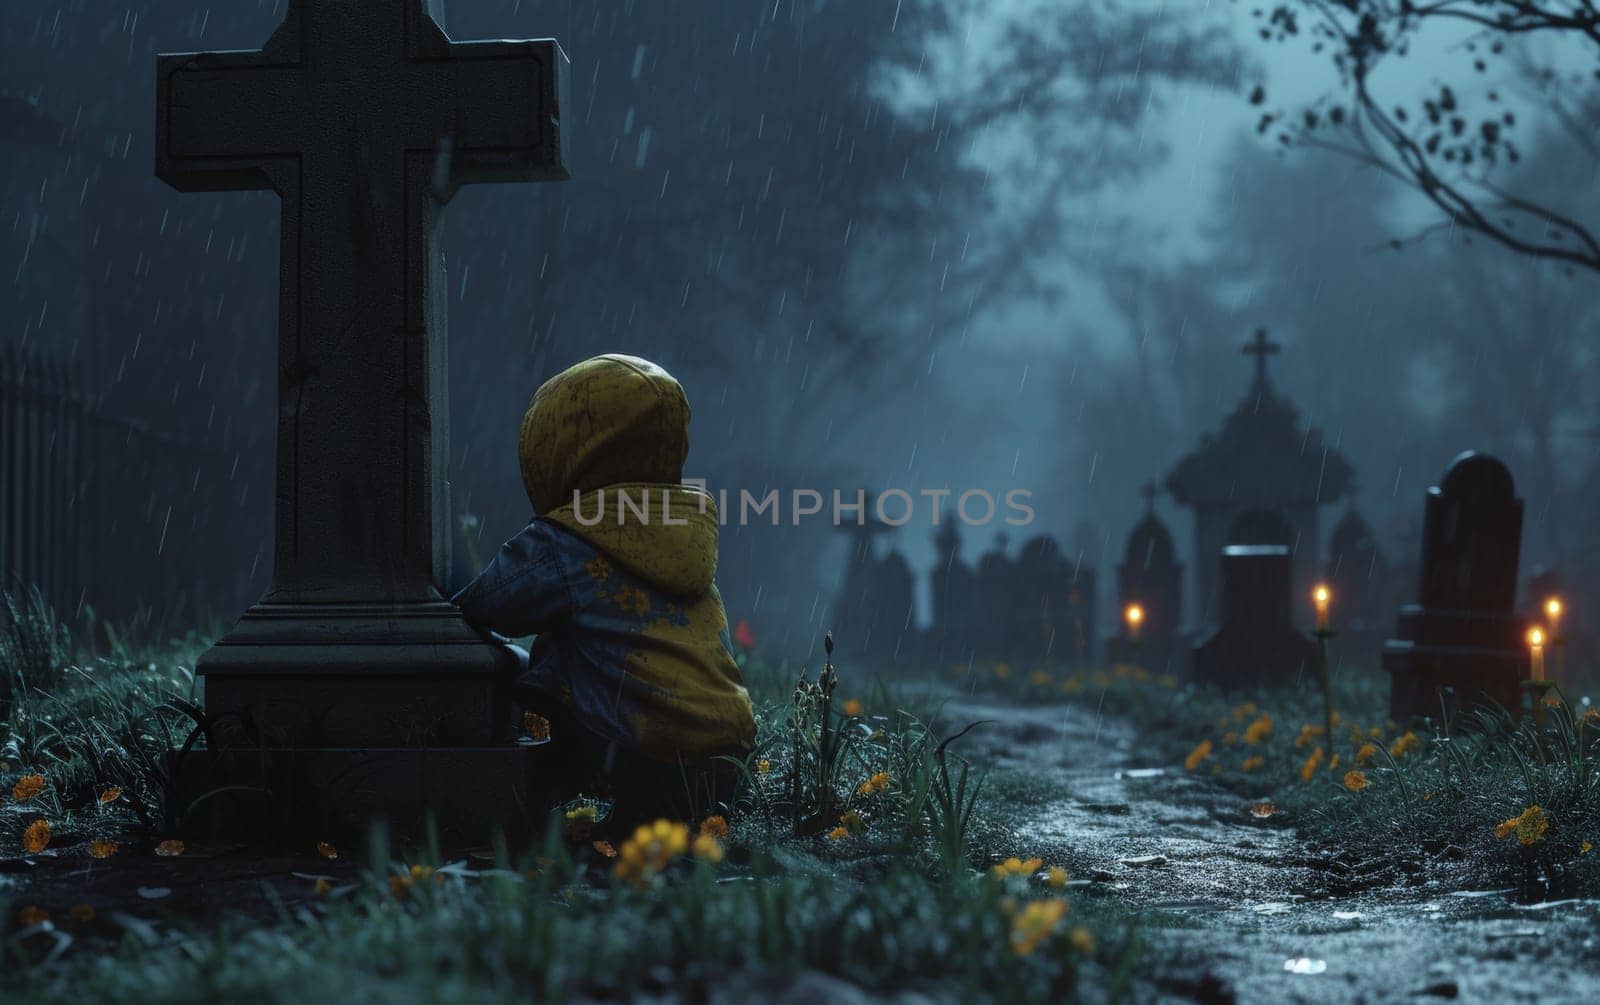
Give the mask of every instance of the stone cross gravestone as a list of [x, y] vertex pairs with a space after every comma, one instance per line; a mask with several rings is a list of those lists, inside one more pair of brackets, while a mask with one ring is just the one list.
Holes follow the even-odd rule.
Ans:
[[1516, 496], [1513, 478], [1504, 464], [1489, 455], [1468, 451], [1455, 458], [1438, 484], [1427, 489], [1417, 602], [1401, 608], [1395, 638], [1385, 645], [1383, 664], [1391, 676], [1391, 716], [1397, 721], [1441, 713], [1441, 696], [1448, 707], [1472, 704], [1486, 696], [1513, 710], [1521, 705], [1520, 683], [1529, 670], [1525, 640], [1526, 622], [1515, 613], [1523, 503]]
[[1316, 670], [1316, 645], [1293, 624], [1291, 599], [1292, 552], [1284, 545], [1230, 545], [1221, 551], [1221, 624], [1211, 636], [1194, 648], [1193, 677], [1197, 682], [1210, 682], [1228, 690], [1285, 683]]
[[510, 739], [504, 655], [470, 627], [446, 598], [450, 532], [444, 275], [438, 235], [442, 208], [462, 183], [563, 180], [559, 113], [568, 61], [554, 40], [453, 43], [425, 0], [290, 0], [283, 22], [260, 51], [161, 55], [157, 62], [156, 174], [179, 191], [271, 189], [281, 200], [277, 453], [274, 567], [271, 590], [199, 662], [209, 715], [256, 724], [259, 741], [291, 748], [482, 748]]

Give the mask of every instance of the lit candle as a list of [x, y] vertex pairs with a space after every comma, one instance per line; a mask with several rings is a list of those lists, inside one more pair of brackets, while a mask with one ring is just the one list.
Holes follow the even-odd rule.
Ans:
[[1331, 590], [1324, 584], [1318, 584], [1313, 591], [1313, 598], [1316, 615], [1316, 632], [1325, 633], [1330, 630], [1330, 618]]
[[1529, 630], [1527, 636], [1530, 652], [1530, 677], [1532, 681], [1541, 682], [1545, 680], [1544, 650], [1546, 639], [1545, 633], [1542, 628], [1535, 626]]
[[1123, 612], [1129, 640], [1138, 643], [1145, 614], [1141, 605], [1137, 603], [1129, 603]]
[[1551, 641], [1555, 641], [1559, 635], [1559, 622], [1564, 609], [1560, 598], [1552, 596], [1545, 603], [1544, 608], [1547, 618]]

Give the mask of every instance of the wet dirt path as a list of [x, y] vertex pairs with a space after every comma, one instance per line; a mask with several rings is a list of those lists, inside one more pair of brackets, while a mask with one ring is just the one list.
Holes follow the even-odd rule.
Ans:
[[1290, 820], [1252, 818], [1250, 801], [1158, 759], [1128, 726], [1077, 705], [1021, 707], [964, 699], [944, 707], [946, 721], [995, 720], [972, 734], [966, 755], [995, 767], [992, 797], [1011, 798], [1022, 805], [1020, 830], [1047, 860], [1067, 863], [1078, 897], [1116, 896], [1135, 908], [1141, 920], [1141, 974], [1153, 982], [1143, 993], [1156, 1000], [1270, 1002], [1515, 1001], [1600, 1002], [1600, 900], [1518, 904], [1504, 890], [1426, 897], [1400, 887], [1341, 898], [1329, 892], [1329, 873], [1295, 836]]

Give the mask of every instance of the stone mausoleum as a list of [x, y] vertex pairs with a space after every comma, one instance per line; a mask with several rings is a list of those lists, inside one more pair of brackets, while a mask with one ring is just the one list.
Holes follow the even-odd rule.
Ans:
[[1227, 546], [1282, 546], [1290, 549], [1292, 596], [1306, 596], [1320, 571], [1319, 510], [1346, 496], [1352, 489], [1353, 469], [1316, 427], [1304, 428], [1294, 405], [1269, 381], [1267, 362], [1280, 349], [1261, 329], [1242, 351], [1254, 358], [1254, 377], [1244, 397], [1225, 420], [1220, 432], [1204, 436], [1197, 448], [1178, 462], [1164, 483], [1175, 502], [1194, 511], [1194, 623], [1203, 629], [1218, 626], [1221, 616], [1219, 555]]

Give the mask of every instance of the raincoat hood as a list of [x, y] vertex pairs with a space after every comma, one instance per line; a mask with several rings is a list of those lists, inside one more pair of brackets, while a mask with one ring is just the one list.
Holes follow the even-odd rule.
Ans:
[[673, 595], [690, 596], [705, 592], [713, 582], [716, 565], [718, 515], [708, 494], [680, 483], [688, 448], [689, 405], [682, 387], [672, 375], [647, 359], [610, 353], [580, 362], [546, 381], [535, 393], [522, 422], [519, 445], [521, 475], [534, 512], [584, 539], [641, 578]]

